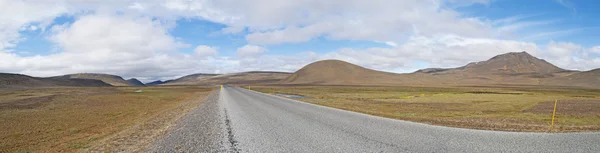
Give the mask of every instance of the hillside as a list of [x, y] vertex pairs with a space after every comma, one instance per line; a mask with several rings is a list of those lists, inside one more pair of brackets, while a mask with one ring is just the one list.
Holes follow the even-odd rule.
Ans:
[[205, 86], [224, 84], [272, 84], [278, 82], [283, 79], [289, 76], [291, 73], [278, 72], [254, 71], [250, 72], [246, 72], [226, 74], [217, 75], [213, 74], [197, 74], [185, 76], [181, 78], [173, 80], [161, 85], [207, 85]]
[[145, 86], [151, 86], [160, 85], [168, 82], [169, 81], [164, 81], [158, 80], [156, 81], [150, 82], [145, 84]]
[[0, 73], [0, 89], [12, 89], [29, 88], [52, 87], [95, 87], [112, 86], [101, 81], [88, 79], [74, 79], [57, 77], [49, 78], [41, 78], [18, 74]]
[[113, 86], [134, 86], [136, 85], [132, 84], [126, 80], [119, 76], [107, 74], [89, 73], [80, 73], [76, 74], [71, 74], [60, 76], [57, 77], [61, 77], [73, 79], [87, 79], [100, 80], [104, 82]]
[[584, 87], [599, 88], [600, 86], [600, 69], [595, 69], [593, 70], [573, 73], [573, 74], [562, 77], [550, 78], [552, 79], [545, 80], [545, 84], [551, 85], [564, 86], [577, 86]]
[[327, 60], [315, 62], [307, 65], [280, 82], [283, 84], [303, 84], [308, 85], [312, 84], [323, 85], [417, 85], [434, 86], [457, 85], [538, 85], [561, 86], [571, 86], [590, 87], [599, 85], [600, 69], [584, 72], [573, 71], [560, 68], [542, 59], [537, 58], [525, 52], [513, 52], [495, 56], [485, 61], [470, 63], [464, 66], [456, 68], [429, 68], [406, 74], [399, 74], [372, 70], [339, 60]]
[[197, 84], [203, 80], [214, 76], [221, 75], [219, 74], [214, 74], [196, 73], [198, 74], [193, 74], [184, 76], [177, 79], [172, 80], [161, 83], [161, 84], [176, 85], [196, 84]]
[[566, 76], [576, 72], [563, 69], [556, 66], [542, 59], [537, 58], [525, 52], [513, 52], [495, 56], [486, 61], [474, 62], [461, 67], [444, 69], [438, 68], [432, 68], [420, 70], [413, 73], [414, 74], [425, 74], [429, 79], [438, 81], [442, 84], [469, 85], [542, 85], [546, 85], [545, 80], [558, 77]]
[[[400, 84], [404, 83], [409, 84], [414, 84], [419, 81], [415, 79], [415, 76], [400, 74], [378, 71], [369, 69], [343, 61], [337, 60], [324, 60], [322, 61], [314, 62], [302, 68], [280, 82], [284, 84], [337, 84], [341, 85], [348, 84]], [[408, 81], [413, 80], [415, 81]]]
[[145, 86], [144, 83], [143, 83], [140, 81], [134, 78], [128, 80], [126, 80], [130, 86]]

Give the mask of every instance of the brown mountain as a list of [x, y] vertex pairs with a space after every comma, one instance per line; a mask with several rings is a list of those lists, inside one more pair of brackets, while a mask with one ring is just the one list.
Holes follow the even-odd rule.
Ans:
[[250, 72], [246, 72], [226, 74], [221, 74], [217, 75], [213, 74], [196, 74], [180, 78], [160, 85], [204, 85], [211, 86], [209, 85], [230, 84], [246, 85], [251, 84], [272, 84], [278, 82], [283, 79], [290, 75], [290, 73], [280, 72], [256, 71], [252, 71]]
[[514, 52], [496, 56], [486, 61], [470, 63], [468, 65], [456, 68], [431, 68], [419, 70], [413, 73], [405, 74], [400, 74], [378, 71], [365, 68], [349, 63], [337, 60], [326, 60], [313, 63], [306, 66], [294, 73], [289, 77], [281, 81], [282, 84], [313, 84], [336, 85], [431, 85], [435, 86], [446, 85], [538, 85], [583, 86], [592, 86], [599, 83], [598, 78], [600, 70], [581, 72], [566, 70], [553, 65], [546, 61], [535, 57], [525, 52]]
[[545, 85], [545, 80], [558, 77], [566, 76], [576, 72], [563, 69], [556, 66], [542, 59], [537, 58], [525, 52], [512, 52], [509, 53], [498, 55], [486, 61], [476, 62], [470, 63], [463, 67], [443, 69], [438, 68], [430, 69], [425, 69], [417, 71], [412, 74], [426, 74], [432, 79], [437, 81], [442, 84], [476, 85]]
[[572, 74], [561, 77], [549, 78], [551, 79], [544, 80], [544, 84], [562, 86], [578, 86], [583, 87], [600, 88], [600, 69], [589, 70], [591, 71], [578, 72], [572, 73]]
[[110, 85], [98, 80], [84, 79], [73, 79], [61, 77], [41, 78], [18, 74], [0, 73], [0, 89], [17, 89], [28, 88], [51, 87], [95, 87], [112, 86]]
[[131, 79], [126, 80], [130, 86], [145, 86], [145, 84], [135, 78], [131, 78]]
[[119, 76], [107, 74], [91, 73], [79, 73], [77, 74], [71, 74], [60, 76], [58, 77], [61, 77], [73, 79], [87, 79], [100, 80], [104, 82], [113, 86], [136, 86], [136, 84], [132, 84], [126, 80]]
[[196, 73], [198, 74], [193, 74], [185, 76], [179, 78], [174, 80], [166, 81], [160, 84], [171, 85], [180, 85], [193, 84], [197, 84], [201, 82], [201, 81], [214, 76], [221, 75], [219, 74], [214, 74]]
[[[318, 61], [305, 66], [280, 82], [284, 84], [310, 84], [333, 85], [356, 84], [400, 84], [404, 83], [409, 84], [416, 84], [409, 81], [407, 81], [416, 79], [415, 76], [378, 71], [366, 68], [343, 61], [337, 60], [325, 60], [321, 61]], [[416, 80], [413, 82], [420, 82]]]
[[170, 81], [164, 81], [158, 80], [156, 81], [150, 82], [145, 84], [145, 86], [151, 86], [160, 85], [168, 82]]
[[498, 55], [486, 61], [476, 62], [470, 63], [465, 66], [457, 68], [447, 69], [434, 68], [420, 70], [416, 72], [425, 73], [441, 74], [456, 73], [465, 73], [488, 74], [533, 74], [531, 73], [540, 74], [550, 74], [560, 72], [564, 72], [565, 70], [554, 65], [542, 59], [537, 58], [531, 55], [526, 52], [513, 52], [509, 53]]

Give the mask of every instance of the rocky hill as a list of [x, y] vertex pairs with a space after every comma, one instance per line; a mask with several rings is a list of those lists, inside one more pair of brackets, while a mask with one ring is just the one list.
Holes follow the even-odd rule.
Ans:
[[57, 76], [62, 78], [77, 79], [88, 79], [99, 80], [104, 82], [113, 86], [136, 86], [136, 84], [132, 84], [126, 80], [119, 76], [107, 74], [91, 73], [80, 73], [76, 74], [70, 74], [61, 76]]
[[181, 78], [170, 81], [160, 85], [203, 85], [207, 86], [225, 84], [236, 84], [240, 85], [255, 84], [272, 84], [276, 83], [289, 76], [291, 73], [279, 72], [257, 71], [250, 72], [246, 72], [225, 74], [215, 75], [217, 74], [196, 74], [185, 76]]
[[135, 78], [131, 78], [133, 79], [126, 80], [130, 86], [145, 86], [145, 84]]
[[0, 73], [0, 89], [20, 89], [29, 88], [52, 87], [105, 87], [110, 85], [98, 80], [86, 79], [73, 79], [61, 77], [44, 78], [34, 77], [29, 76], [20, 74]]
[[513, 52], [495, 56], [485, 61], [470, 63], [464, 66], [456, 68], [431, 68], [419, 70], [415, 72], [406, 74], [399, 74], [372, 70], [339, 60], [327, 60], [315, 62], [307, 65], [280, 82], [284, 84], [351, 85], [417, 85], [434, 86], [457, 85], [529, 85], [572, 86], [590, 87], [600, 84], [600, 69], [583, 72], [562, 69], [542, 59], [537, 58], [525, 52]]

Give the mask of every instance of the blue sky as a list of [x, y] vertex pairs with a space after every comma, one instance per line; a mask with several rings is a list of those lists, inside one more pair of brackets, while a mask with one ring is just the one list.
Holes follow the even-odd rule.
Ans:
[[224, 73], [254, 70], [294, 71], [311, 62], [326, 59], [340, 59], [373, 69], [402, 73], [429, 67], [456, 67], [475, 61], [485, 60], [497, 54], [524, 50], [564, 68], [582, 70], [588, 70], [600, 67], [600, 39], [596, 39], [600, 32], [600, 2], [591, 0], [533, 0], [529, 1], [509, 0], [435, 0], [429, 1], [407, 0], [403, 1], [387, 0], [377, 0], [370, 2], [356, 0], [308, 1], [287, 0], [279, 1], [258, 0], [240, 1], [235, 0], [223, 1], [142, 1], [130, 0], [119, 2], [58, 1], [53, 3], [38, 1], [3, 0], [0, 4], [12, 7], [12, 12], [0, 10], [0, 30], [0, 72], [21, 73], [37, 76], [50, 76], [71, 73], [91, 72], [108, 73], [148, 80], [173, 78], [192, 73]]

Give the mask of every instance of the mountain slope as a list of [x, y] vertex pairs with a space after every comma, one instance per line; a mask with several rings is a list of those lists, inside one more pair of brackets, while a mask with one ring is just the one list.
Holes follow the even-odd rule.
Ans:
[[195, 73], [197, 74], [193, 74], [181, 77], [177, 79], [165, 82], [162, 84], [171, 85], [195, 85], [199, 83], [203, 80], [214, 76], [221, 75], [219, 74], [211, 74], [199, 73]]
[[73, 79], [61, 77], [43, 78], [33, 77], [25, 75], [17, 74], [4, 73], [0, 73], [0, 87], [5, 89], [10, 88], [27, 88], [50, 87], [63, 87], [67, 86], [88, 87], [97, 87], [112, 86], [101, 81], [88, 79]]
[[438, 81], [443, 84], [476, 85], [506, 84], [533, 85], [544, 85], [546, 79], [559, 77], [569, 75], [576, 71], [569, 71], [558, 67], [544, 60], [535, 57], [525, 52], [511, 52], [493, 57], [486, 61], [476, 62], [470, 63], [464, 66], [456, 68], [446, 68], [448, 69], [435, 68], [423, 69], [415, 72], [412, 74], [424, 74], [429, 75], [430, 79]]
[[600, 69], [595, 69], [593, 70], [573, 73], [573, 74], [562, 77], [558, 77], [552, 78], [545, 80], [545, 84], [551, 85], [564, 86], [576, 86], [585, 87], [600, 88]]
[[77, 74], [71, 74], [60, 76], [58, 77], [64, 77], [72, 79], [87, 79], [100, 80], [104, 82], [113, 86], [134, 86], [127, 81], [122, 78], [122, 77], [114, 75], [107, 74], [89, 73], [79, 73]]
[[[399, 84], [403, 83], [410, 84], [414, 84], [419, 81], [414, 76], [408, 75], [385, 72], [369, 69], [343, 61], [337, 60], [324, 60], [322, 61], [318, 61], [305, 66], [280, 82], [284, 84], [330, 84], [334, 85], [355, 84]], [[412, 80], [414, 81], [407, 81]]]
[[255, 71], [247, 72], [216, 75], [214, 74], [196, 74], [187, 76], [162, 84], [163, 85], [205, 85], [207, 86], [225, 84], [236, 84], [240, 85], [245, 84], [243, 85], [252, 84], [272, 84], [278, 82], [283, 79], [289, 76], [291, 73], [279, 72]]
[[462, 67], [446, 69], [437, 68], [433, 68], [425, 69], [417, 71], [419, 73], [432, 73], [436, 74], [459, 73], [467, 73], [490, 74], [527, 74], [531, 73], [546, 74], [561, 72], [566, 71], [544, 60], [535, 57], [531, 55], [526, 52], [512, 52], [509, 53], [498, 55], [486, 61], [476, 62], [470, 63]]
[[168, 82], [169, 81], [164, 81], [164, 82], [160, 80], [158, 80], [156, 81], [150, 82], [145, 84], [145, 86], [151, 86], [160, 85]]
[[130, 86], [145, 86], [143, 83], [135, 78], [130, 78], [132, 79], [126, 80]]
[[600, 87], [600, 69], [590, 71], [582, 72], [566, 70], [558, 67], [544, 60], [535, 57], [525, 52], [513, 52], [495, 56], [486, 61], [476, 62], [457, 68], [431, 68], [419, 70], [415, 72], [406, 74], [398, 74], [372, 70], [339, 60], [327, 60], [315, 62], [307, 65], [279, 83], [285, 84], [306, 84], [329, 85], [416, 85], [435, 86], [458, 85], [532, 85], [569, 86], [590, 87], [595, 86]]

